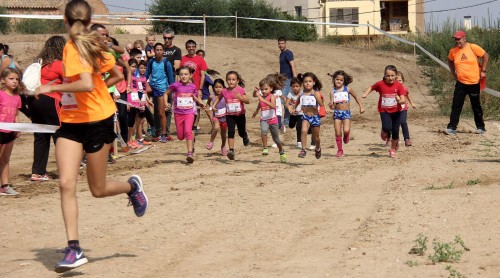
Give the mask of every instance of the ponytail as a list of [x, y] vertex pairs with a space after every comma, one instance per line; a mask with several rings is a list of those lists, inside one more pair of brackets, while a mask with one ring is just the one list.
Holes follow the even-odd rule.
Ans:
[[96, 32], [91, 32], [89, 29], [92, 13], [90, 5], [85, 0], [71, 0], [66, 6], [64, 15], [69, 25], [70, 25], [69, 36], [77, 49], [81, 58], [82, 62], [88, 64], [92, 69], [94, 73], [98, 73], [100, 64], [101, 62], [106, 60], [103, 52], [107, 50], [103, 44], [101, 44], [99, 36]]

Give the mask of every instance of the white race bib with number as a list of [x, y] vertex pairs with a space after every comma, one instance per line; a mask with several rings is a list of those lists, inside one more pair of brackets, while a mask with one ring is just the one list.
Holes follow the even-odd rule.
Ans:
[[138, 87], [139, 91], [143, 91], [144, 89], [142, 82], [139, 81], [138, 83]]
[[272, 119], [276, 117], [276, 113], [275, 109], [270, 109], [266, 110], [261, 110], [261, 120], [266, 121]]
[[192, 109], [194, 106], [194, 102], [193, 97], [179, 97], [181, 96], [177, 97], [177, 108], [182, 109]]
[[397, 105], [397, 101], [394, 94], [394, 96], [388, 97], [382, 97], [381, 100], [381, 107], [387, 108], [396, 107]]
[[334, 91], [333, 95], [334, 99], [334, 103], [345, 103], [349, 102], [349, 93], [345, 91], [336, 92]]
[[73, 93], [63, 93], [61, 99], [61, 103], [62, 107], [60, 107], [64, 110], [73, 110], [78, 108], [77, 100], [76, 99]]
[[140, 99], [139, 100], [139, 96], [138, 92], [134, 92], [130, 93], [131, 95], [131, 100], [134, 101], [139, 101]]
[[241, 112], [241, 104], [238, 100], [237, 102], [230, 103], [226, 103], [227, 112], [230, 113], [236, 113]]
[[217, 109], [214, 111], [214, 116], [217, 117], [221, 117], [226, 115], [226, 108], [224, 107], [225, 108]]
[[301, 97], [301, 102], [302, 106], [316, 106], [316, 99], [314, 95], [310, 95], [308, 96], [304, 95], [302, 96]]

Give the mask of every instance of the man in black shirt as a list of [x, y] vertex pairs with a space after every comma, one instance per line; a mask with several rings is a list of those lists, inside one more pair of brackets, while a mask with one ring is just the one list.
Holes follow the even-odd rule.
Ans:
[[[163, 32], [164, 46], [164, 55], [174, 68], [175, 72], [180, 66], [182, 56], [181, 49], [174, 45], [173, 41], [175, 36], [174, 33], [174, 29], [168, 28]], [[167, 135], [166, 137], [168, 141], [173, 141], [173, 139], [170, 134], [171, 134], [170, 128], [172, 119], [172, 109], [170, 109], [166, 111], [165, 110], [167, 122]], [[172, 108], [173, 97], [169, 95], [169, 102]], [[157, 109], [156, 106], [155, 104], [155, 109]]]

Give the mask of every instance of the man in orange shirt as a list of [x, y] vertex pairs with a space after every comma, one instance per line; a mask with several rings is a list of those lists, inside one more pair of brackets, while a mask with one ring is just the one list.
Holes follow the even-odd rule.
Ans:
[[[474, 116], [474, 120], [477, 128], [475, 133], [482, 134], [486, 131], [483, 119], [483, 113], [480, 101], [480, 79], [486, 78], [486, 74], [489, 57], [488, 53], [478, 45], [466, 42], [466, 33], [463, 31], [456, 31], [453, 37], [456, 46], [450, 50], [448, 57], [448, 64], [452, 75], [457, 80], [455, 87], [450, 118], [450, 122], [444, 132], [449, 135], [456, 135], [456, 129], [459, 122], [460, 116], [466, 96], [469, 95], [470, 100]], [[482, 63], [478, 64], [478, 58], [482, 58]]]

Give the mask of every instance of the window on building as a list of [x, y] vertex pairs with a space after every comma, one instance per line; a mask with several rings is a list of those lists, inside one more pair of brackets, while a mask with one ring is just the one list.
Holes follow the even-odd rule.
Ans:
[[302, 6], [295, 6], [295, 15], [298, 17], [302, 17]]
[[330, 22], [340, 23], [357, 24], [359, 23], [359, 13], [358, 8], [343, 8], [339, 9], [335, 8], [331, 8], [330, 11]]

